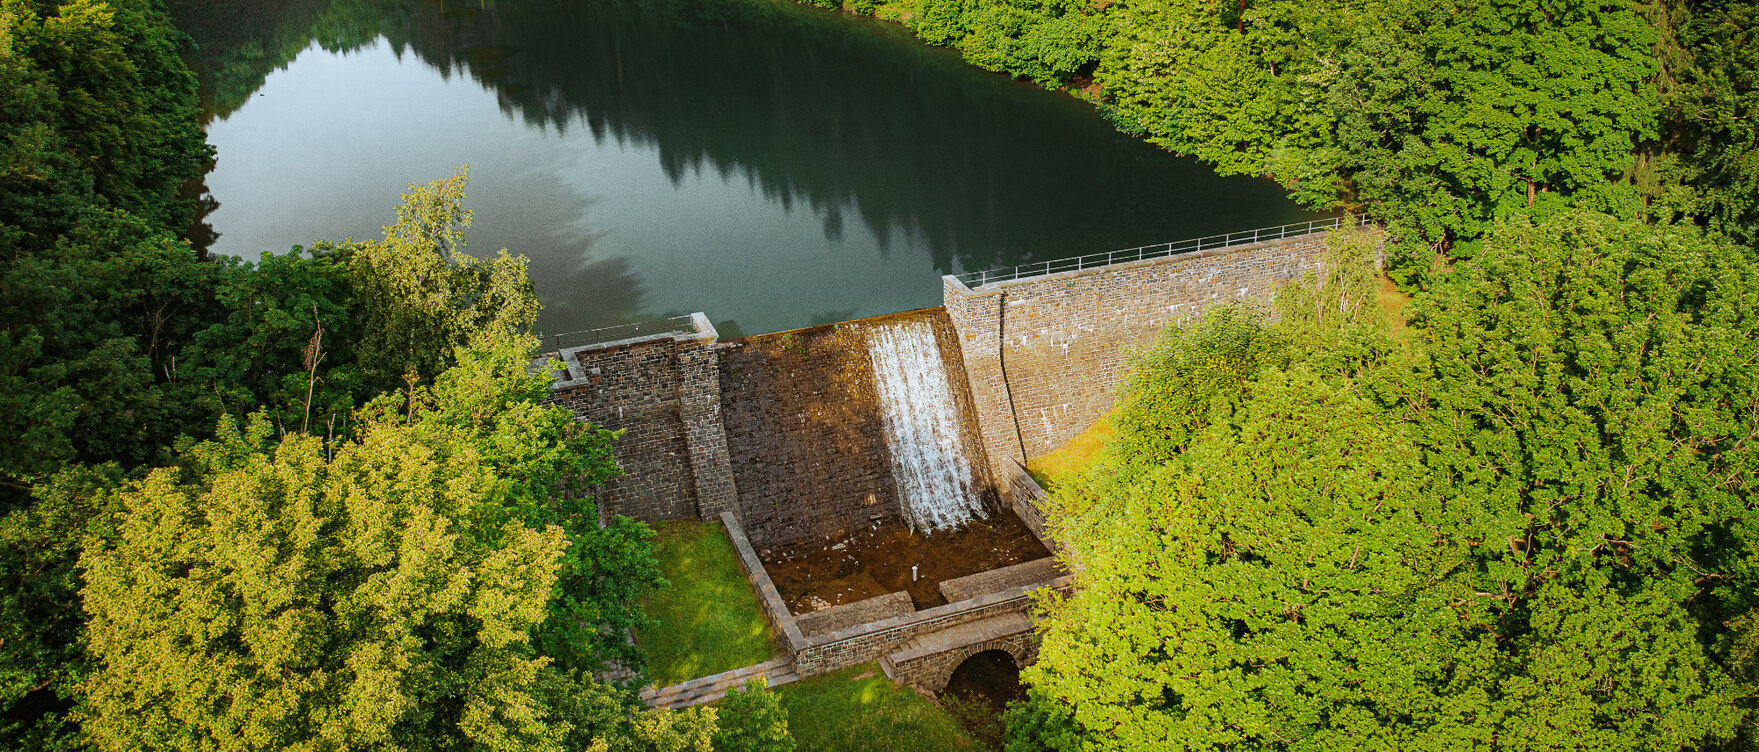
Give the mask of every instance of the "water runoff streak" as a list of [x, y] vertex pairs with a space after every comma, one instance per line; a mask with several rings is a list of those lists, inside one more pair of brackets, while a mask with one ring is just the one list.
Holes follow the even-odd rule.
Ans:
[[887, 442], [898, 487], [912, 530], [935, 530], [956, 527], [986, 513], [974, 487], [972, 468], [964, 453], [960, 422], [932, 326], [922, 321], [904, 321], [883, 326], [869, 331], [869, 352], [876, 379]]

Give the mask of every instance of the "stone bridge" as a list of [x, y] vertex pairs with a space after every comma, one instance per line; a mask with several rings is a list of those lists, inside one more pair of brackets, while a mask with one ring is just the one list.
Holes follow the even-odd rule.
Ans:
[[1036, 662], [1039, 641], [1027, 616], [1021, 613], [1010, 613], [936, 632], [909, 641], [896, 651], [881, 658], [880, 663], [886, 675], [897, 683], [906, 684], [931, 692], [940, 692], [946, 687], [954, 671], [965, 661], [975, 655], [992, 650], [1005, 652], [1011, 656], [1018, 667], [1023, 668]]

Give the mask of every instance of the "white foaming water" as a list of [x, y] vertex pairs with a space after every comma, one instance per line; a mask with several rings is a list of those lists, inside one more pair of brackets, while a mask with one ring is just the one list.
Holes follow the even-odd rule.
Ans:
[[956, 527], [974, 518], [987, 516], [972, 479], [972, 469], [964, 453], [959, 420], [932, 326], [923, 321], [907, 321], [883, 326], [869, 331], [869, 348], [894, 474], [912, 530], [934, 530]]

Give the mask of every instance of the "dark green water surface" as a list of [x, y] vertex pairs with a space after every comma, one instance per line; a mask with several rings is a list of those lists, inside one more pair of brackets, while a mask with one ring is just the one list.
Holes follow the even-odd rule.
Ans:
[[943, 273], [990, 268], [1308, 219], [1269, 181], [1224, 177], [1117, 132], [1086, 103], [967, 66], [952, 52], [924, 47], [902, 27], [774, 0], [515, 1], [452, 3], [383, 0], [260, 2], [185, 2], [173, 6], [194, 39], [218, 161], [206, 184], [219, 205], [207, 218], [220, 235], [212, 250], [249, 257], [318, 239], [377, 237], [405, 186], [470, 166], [471, 250], [481, 256], [503, 247], [527, 255], [545, 311], [539, 326], [550, 334], [700, 310], [720, 325], [725, 338], [940, 304]]

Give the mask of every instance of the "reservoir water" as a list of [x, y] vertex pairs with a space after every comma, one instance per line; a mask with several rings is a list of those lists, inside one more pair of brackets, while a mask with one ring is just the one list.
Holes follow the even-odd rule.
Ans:
[[702, 310], [728, 338], [940, 304], [940, 275], [1311, 219], [1268, 180], [1218, 177], [1194, 160], [1173, 156], [1115, 129], [1084, 101], [970, 67], [952, 51], [925, 47], [901, 26], [776, 0], [467, 0], [285, 0], [177, 1], [172, 8], [193, 38], [217, 162], [205, 185], [219, 206], [206, 218], [218, 234], [210, 249], [248, 258], [321, 239], [377, 237], [404, 188], [470, 166], [471, 251], [482, 256], [504, 247], [527, 256], [544, 309], [539, 328], [551, 334]]

